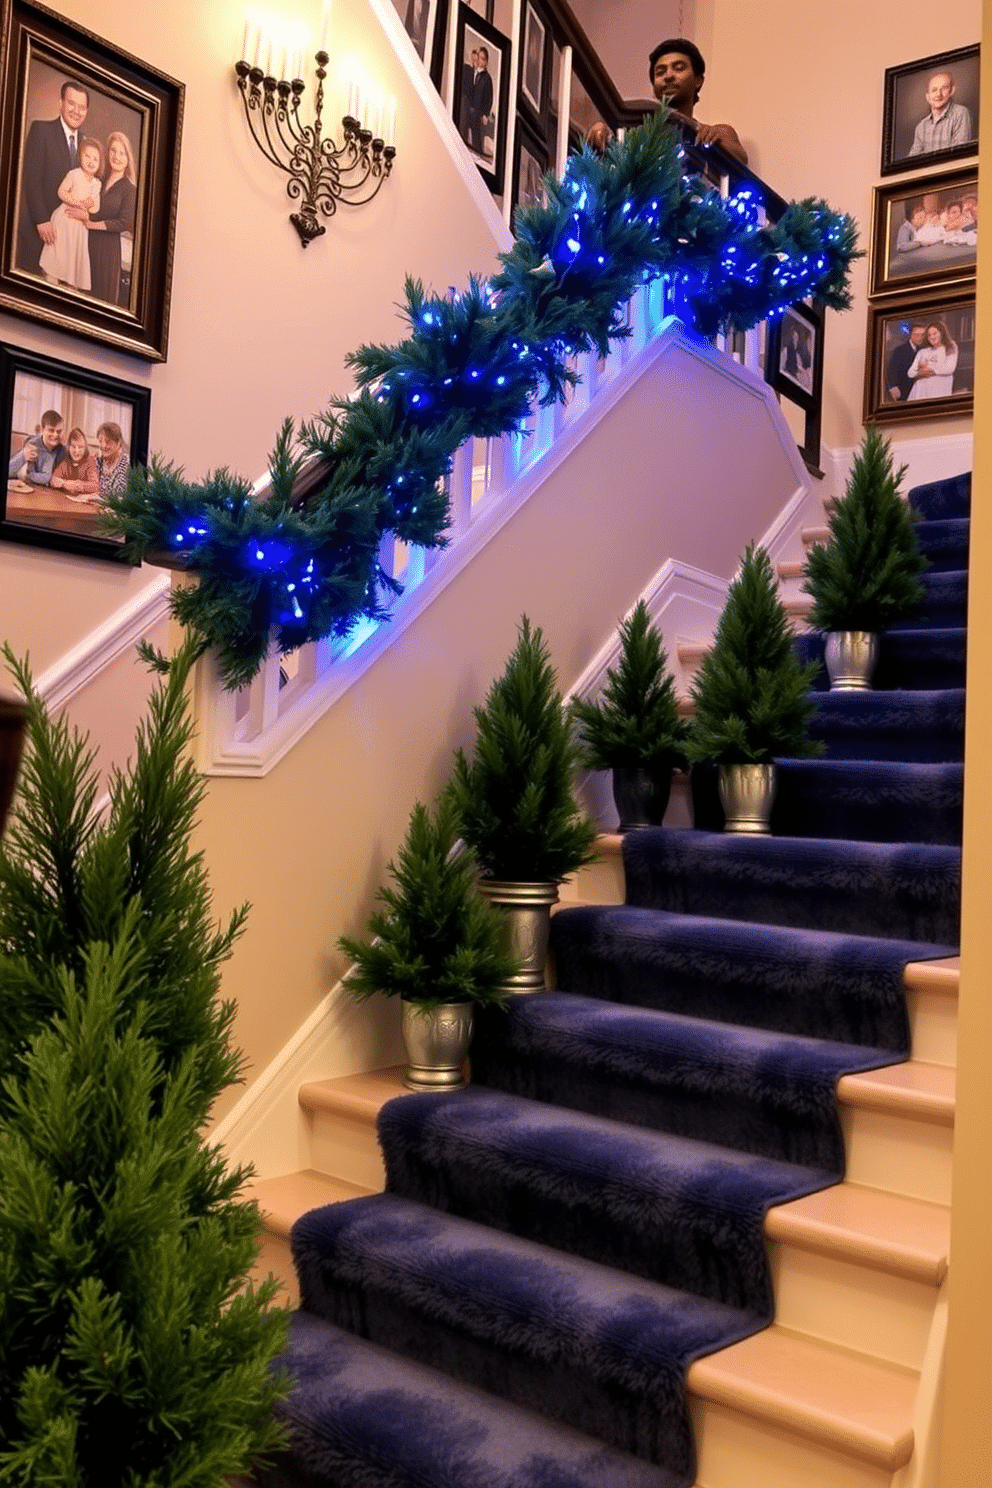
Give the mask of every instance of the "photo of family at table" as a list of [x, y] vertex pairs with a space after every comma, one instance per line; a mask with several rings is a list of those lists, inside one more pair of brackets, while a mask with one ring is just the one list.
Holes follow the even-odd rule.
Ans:
[[889, 277], [920, 273], [926, 267], [941, 268], [958, 264], [972, 266], [976, 258], [978, 235], [978, 196], [976, 184], [964, 188], [933, 190], [907, 197], [893, 204], [892, 227], [896, 228], [893, 239], [890, 232]]
[[132, 299], [135, 224], [137, 212], [142, 120], [140, 112], [95, 89], [79, 77], [69, 76], [37, 60], [30, 67], [26, 92], [25, 120], [28, 126], [20, 162], [16, 248], [16, 269], [44, 278], [50, 284], [88, 294], [101, 301], [127, 309]]
[[12, 422], [10, 433], [6, 511], [6, 520], [32, 524], [58, 531], [97, 532], [95, 508], [104, 497], [126, 491], [130, 467], [132, 408], [126, 403], [99, 397], [82, 389], [56, 385], [19, 372], [15, 381]]

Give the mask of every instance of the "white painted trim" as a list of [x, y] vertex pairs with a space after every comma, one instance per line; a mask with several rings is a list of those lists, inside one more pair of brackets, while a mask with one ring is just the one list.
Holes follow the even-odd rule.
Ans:
[[[428, 70], [417, 54], [396, 9], [391, 0], [368, 0], [391, 44], [398, 60], [418, 94], [437, 132], [437, 143], [447, 150], [479, 212], [492, 232], [497, 252], [508, 251], [512, 246], [512, 233], [504, 221], [465, 144], [458, 133], [452, 117], [430, 78]], [[402, 170], [402, 133], [398, 128], [396, 170]], [[457, 5], [452, 1], [452, 18], [456, 24]], [[449, 78], [453, 77], [453, 64], [449, 61]], [[454, 46], [449, 45], [450, 57], [454, 58]]]
[[131, 648], [168, 613], [171, 584], [169, 573], [158, 575], [137, 595], [113, 614], [36, 679], [36, 688], [48, 708], [62, 708], [84, 689], [103, 670]]
[[250, 740], [238, 740], [224, 723], [224, 713], [230, 714], [230, 701], [217, 684], [209, 658], [201, 665], [197, 712], [201, 723], [199, 766], [207, 775], [261, 777], [267, 774], [318, 720], [363, 674], [498, 533], [524, 503], [626, 394], [628, 389], [674, 348], [708, 366], [712, 373], [737, 385], [764, 405], [800, 489], [807, 489], [809, 478], [774, 393], [761, 377], [732, 361], [672, 316], [666, 318], [641, 348], [635, 352], [588, 407], [565, 426], [513, 485], [491, 502], [453, 546], [438, 558], [423, 581], [404, 595], [388, 624], [381, 625], [374, 634], [351, 654], [337, 658], [322, 680], [282, 713], [272, 728]]

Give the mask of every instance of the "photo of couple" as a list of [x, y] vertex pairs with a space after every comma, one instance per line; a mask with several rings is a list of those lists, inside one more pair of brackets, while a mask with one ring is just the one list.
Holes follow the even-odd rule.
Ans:
[[130, 309], [134, 282], [135, 233], [143, 123], [140, 112], [35, 59], [28, 75], [25, 118], [29, 123], [20, 162], [15, 266], [18, 271], [44, 278], [50, 285], [86, 294], [115, 307]]

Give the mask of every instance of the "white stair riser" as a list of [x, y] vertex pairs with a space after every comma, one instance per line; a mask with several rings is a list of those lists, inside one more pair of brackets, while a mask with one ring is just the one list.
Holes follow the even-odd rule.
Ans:
[[922, 1366], [937, 1296], [937, 1288], [847, 1260], [808, 1251], [786, 1242], [768, 1243], [775, 1298], [775, 1320], [778, 1325], [870, 1355], [888, 1362], [919, 1370]]
[[797, 1436], [751, 1419], [734, 1409], [689, 1397], [697, 1446], [698, 1460], [695, 1488], [891, 1488], [891, 1473], [827, 1448], [807, 1443]]
[[956, 1063], [958, 997], [946, 993], [910, 990], [906, 993], [911, 1032], [913, 1058], [922, 1062], [954, 1067]]
[[362, 1185], [376, 1192], [383, 1191], [385, 1179], [384, 1168], [373, 1121], [322, 1111], [308, 1113], [310, 1133], [310, 1155], [308, 1165], [326, 1174]]
[[950, 1204], [953, 1128], [933, 1122], [912, 1119], [879, 1112], [841, 1106], [841, 1121], [847, 1155], [847, 1181], [946, 1205]]

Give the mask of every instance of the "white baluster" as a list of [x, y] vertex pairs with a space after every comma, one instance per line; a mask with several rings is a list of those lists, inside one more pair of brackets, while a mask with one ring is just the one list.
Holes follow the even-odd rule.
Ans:
[[248, 739], [254, 739], [275, 723], [279, 710], [280, 672], [280, 655], [271, 647], [259, 673], [250, 686], [248, 711], [246, 721], [246, 731]]
[[450, 518], [449, 535], [453, 539], [468, 529], [471, 518], [474, 453], [474, 440], [469, 439], [456, 450], [453, 458], [451, 472], [448, 479]]

